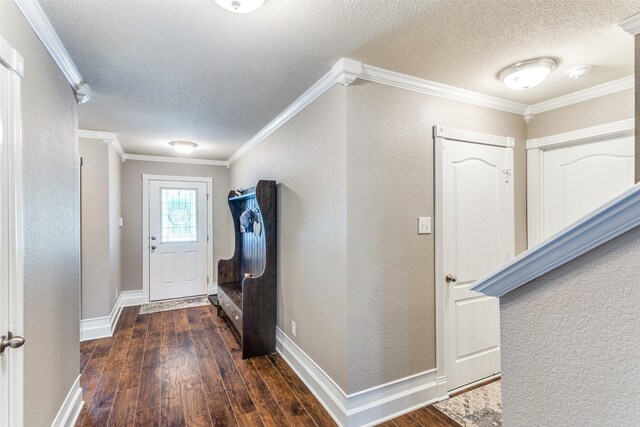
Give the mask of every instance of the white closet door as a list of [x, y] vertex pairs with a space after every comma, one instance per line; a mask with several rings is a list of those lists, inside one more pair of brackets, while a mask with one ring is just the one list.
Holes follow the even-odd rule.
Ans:
[[542, 187], [541, 238], [544, 240], [573, 223], [634, 185], [634, 137], [627, 136], [566, 146], [544, 150], [542, 157]]

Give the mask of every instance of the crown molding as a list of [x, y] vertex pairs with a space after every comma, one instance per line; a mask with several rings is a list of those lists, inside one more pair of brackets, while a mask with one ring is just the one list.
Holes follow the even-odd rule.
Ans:
[[630, 34], [636, 36], [634, 35], [640, 34], [640, 14], [636, 14], [624, 20], [618, 24], [623, 30]]
[[362, 72], [358, 77], [364, 80], [379, 83], [430, 95], [480, 106], [502, 111], [524, 115], [527, 110], [528, 105], [456, 87], [408, 75], [372, 66], [364, 64], [362, 64]]
[[228, 161], [218, 160], [199, 159], [191, 158], [176, 157], [162, 156], [144, 155], [132, 154], [125, 154], [123, 158], [125, 160], [156, 162], [172, 163], [191, 164], [215, 166], [221, 166], [228, 167], [229, 165]]
[[82, 138], [100, 140], [105, 143], [112, 146], [117, 153], [120, 157], [123, 163], [127, 155], [124, 151], [118, 140], [116, 133], [87, 130], [82, 130], [81, 128], [78, 132], [78, 138]]
[[37, 0], [13, 0], [52, 57], [71, 85], [75, 92], [78, 104], [83, 104], [87, 102], [91, 99], [91, 88], [83, 79], [81, 75], [43, 10], [41, 6]]
[[5, 39], [0, 36], [0, 63], [8, 69], [14, 71], [20, 78], [24, 77], [24, 61], [22, 57]]
[[592, 99], [603, 96], [634, 88], [634, 76], [632, 75], [615, 80], [562, 96], [538, 103], [530, 106], [529, 113], [533, 115], [567, 106]]
[[610, 139], [634, 136], [635, 132], [635, 119], [624, 120], [572, 131], [539, 138], [529, 139], [526, 143], [527, 150], [564, 146], [582, 143], [597, 141], [604, 139]]
[[477, 281], [471, 289], [490, 296], [500, 297], [537, 278], [555, 269], [640, 225], [640, 183], [614, 199], [548, 239], [528, 250], [498, 269]]
[[368, 65], [348, 58], [341, 58], [327, 73], [246, 143], [235, 152], [227, 161], [231, 165], [241, 157], [336, 84], [348, 86], [356, 79], [360, 79], [388, 85], [454, 100], [517, 114], [524, 114], [528, 107], [527, 105], [450, 86]]
[[170, 163], [191, 164], [217, 166], [229, 167], [228, 161], [220, 160], [199, 159], [191, 158], [148, 155], [130, 154], [126, 153], [119, 142], [116, 133], [99, 131], [87, 130], [79, 129], [77, 134], [78, 138], [82, 138], [99, 140], [113, 147], [120, 157], [123, 162], [127, 160]]
[[342, 58], [322, 77], [275, 118], [270, 122], [254, 136], [229, 157], [227, 161], [230, 166], [232, 164], [254, 147], [264, 140], [276, 130], [331, 88], [336, 84], [349, 85], [357, 78], [359, 69], [360, 63], [346, 58]]

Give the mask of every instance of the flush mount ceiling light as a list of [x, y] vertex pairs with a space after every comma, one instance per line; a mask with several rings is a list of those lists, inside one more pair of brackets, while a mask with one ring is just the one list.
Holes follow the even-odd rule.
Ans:
[[589, 73], [592, 67], [592, 65], [581, 65], [573, 67], [570, 69], [566, 71], [567, 76], [572, 79], [578, 79], [582, 77], [583, 77]]
[[508, 87], [513, 90], [527, 90], [541, 84], [556, 66], [556, 61], [550, 58], [538, 58], [516, 63], [506, 68], [500, 72], [498, 78]]
[[254, 11], [258, 9], [263, 4], [265, 0], [215, 0], [220, 6], [229, 11], [237, 13], [249, 13]]
[[194, 150], [198, 145], [198, 144], [192, 142], [186, 141], [172, 141], [168, 144], [177, 152], [183, 154], [188, 154], [193, 152]]

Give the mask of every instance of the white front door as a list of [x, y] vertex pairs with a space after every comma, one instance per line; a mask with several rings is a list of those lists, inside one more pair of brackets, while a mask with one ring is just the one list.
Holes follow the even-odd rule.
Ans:
[[201, 295], [207, 294], [208, 248], [207, 239], [208, 233], [207, 182], [161, 181], [149, 181], [149, 264], [150, 300], [152, 301]]
[[[512, 165], [514, 148], [467, 141], [439, 138], [436, 145], [441, 157], [439, 184], [440, 198], [442, 266], [438, 270], [442, 276], [436, 280], [436, 285], [444, 287], [445, 354], [447, 389], [452, 390], [477, 381], [500, 372], [500, 327], [499, 300], [470, 290], [475, 281], [499, 267], [514, 256], [514, 221]], [[467, 133], [468, 139], [492, 142], [500, 138]], [[504, 138], [505, 145], [511, 145], [508, 138]]]
[[[532, 246], [553, 235], [612, 199], [634, 185], [634, 138], [632, 128], [628, 135], [594, 138], [578, 143], [566, 142], [558, 146], [550, 146], [529, 152], [531, 169], [529, 173], [529, 180], [539, 183], [539, 192], [532, 191], [530, 195], [530, 220], [533, 225], [529, 241]], [[538, 200], [531, 200], [531, 197], [538, 197]], [[531, 156], [537, 157], [533, 163]]]
[[23, 335], [23, 280], [22, 193], [22, 156], [20, 92], [22, 69], [22, 59], [0, 36], [0, 337], [0, 427], [22, 426], [23, 422], [23, 349], [19, 347], [25, 342], [19, 335]]

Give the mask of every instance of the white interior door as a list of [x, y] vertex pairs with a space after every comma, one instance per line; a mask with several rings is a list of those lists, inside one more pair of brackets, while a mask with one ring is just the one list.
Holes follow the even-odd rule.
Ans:
[[[512, 176], [513, 149], [509, 147], [455, 140], [439, 139], [436, 149], [441, 150], [440, 182], [441, 200], [441, 222], [442, 262], [441, 277], [435, 284], [444, 287], [445, 356], [447, 383], [447, 389], [452, 390], [477, 381], [500, 372], [500, 321], [498, 300], [470, 290], [475, 281], [508, 261], [514, 255], [513, 182]], [[492, 140], [488, 135], [483, 141]]]
[[538, 170], [531, 170], [530, 180], [540, 182], [539, 201], [529, 203], [538, 208], [530, 210], [531, 221], [537, 221], [538, 230], [531, 232], [530, 245], [536, 244], [558, 232], [634, 185], [634, 137], [629, 135], [608, 138], [537, 150], [534, 155], [538, 156]]
[[207, 294], [208, 287], [207, 282], [208, 257], [207, 250], [208, 220], [207, 213], [207, 182], [149, 181], [149, 256], [150, 300], [152, 301], [201, 295]]
[[22, 59], [0, 36], [0, 337], [0, 427], [21, 426], [23, 422], [23, 351], [21, 347], [24, 342], [21, 336], [23, 332], [23, 298], [22, 171], [21, 110], [20, 93], [22, 70]]

